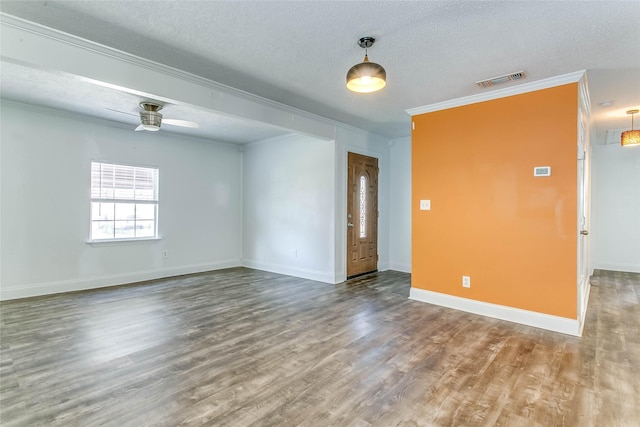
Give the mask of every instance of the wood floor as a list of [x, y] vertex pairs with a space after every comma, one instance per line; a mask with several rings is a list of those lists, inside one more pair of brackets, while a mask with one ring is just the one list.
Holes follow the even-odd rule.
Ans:
[[577, 338], [408, 300], [410, 275], [396, 272], [377, 273], [336, 286], [244, 268], [233, 269], [115, 288], [12, 301], [1, 303], [0, 423], [5, 426], [176, 426], [180, 425], [261, 426], [640, 426], [640, 274], [600, 272], [594, 277], [584, 337]]

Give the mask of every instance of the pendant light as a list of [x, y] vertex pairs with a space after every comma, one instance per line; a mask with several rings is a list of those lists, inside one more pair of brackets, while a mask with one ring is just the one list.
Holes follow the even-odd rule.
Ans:
[[358, 44], [360, 47], [365, 49], [364, 61], [350, 68], [346, 77], [346, 85], [349, 90], [360, 93], [368, 93], [378, 91], [385, 87], [386, 83], [386, 71], [381, 65], [370, 62], [368, 58], [368, 48], [374, 44], [375, 40], [373, 37], [363, 37], [359, 39]]
[[633, 124], [634, 114], [638, 113], [640, 110], [634, 109], [636, 110], [631, 110], [627, 111], [627, 114], [631, 114], [632, 118], [632, 123], [631, 130], [623, 132], [621, 135], [621, 145], [625, 147], [630, 146], [640, 146], [640, 130], [633, 130]]

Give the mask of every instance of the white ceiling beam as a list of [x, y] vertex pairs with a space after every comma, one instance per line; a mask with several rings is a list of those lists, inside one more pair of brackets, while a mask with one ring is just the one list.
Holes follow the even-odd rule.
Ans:
[[256, 121], [328, 140], [335, 140], [335, 125], [321, 117], [241, 91], [195, 75], [36, 24], [5, 14], [0, 14], [1, 39], [0, 60], [11, 62], [43, 70], [68, 73], [85, 81], [156, 100], [176, 104], [188, 105], [222, 114]]

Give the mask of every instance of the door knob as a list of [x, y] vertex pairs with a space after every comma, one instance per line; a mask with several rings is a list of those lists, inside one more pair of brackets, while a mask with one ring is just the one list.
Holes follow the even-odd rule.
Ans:
[[355, 225], [352, 223], [348, 223], [347, 225], [348, 227], [352, 227]]
[[587, 235], [589, 234], [588, 230], [581, 230], [580, 233], [582, 235]]

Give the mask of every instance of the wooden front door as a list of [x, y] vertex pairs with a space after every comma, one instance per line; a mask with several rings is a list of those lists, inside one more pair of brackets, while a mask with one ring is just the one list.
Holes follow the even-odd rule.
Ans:
[[347, 278], [377, 270], [378, 255], [377, 247], [378, 207], [378, 159], [353, 153], [348, 153], [348, 192], [347, 215]]

